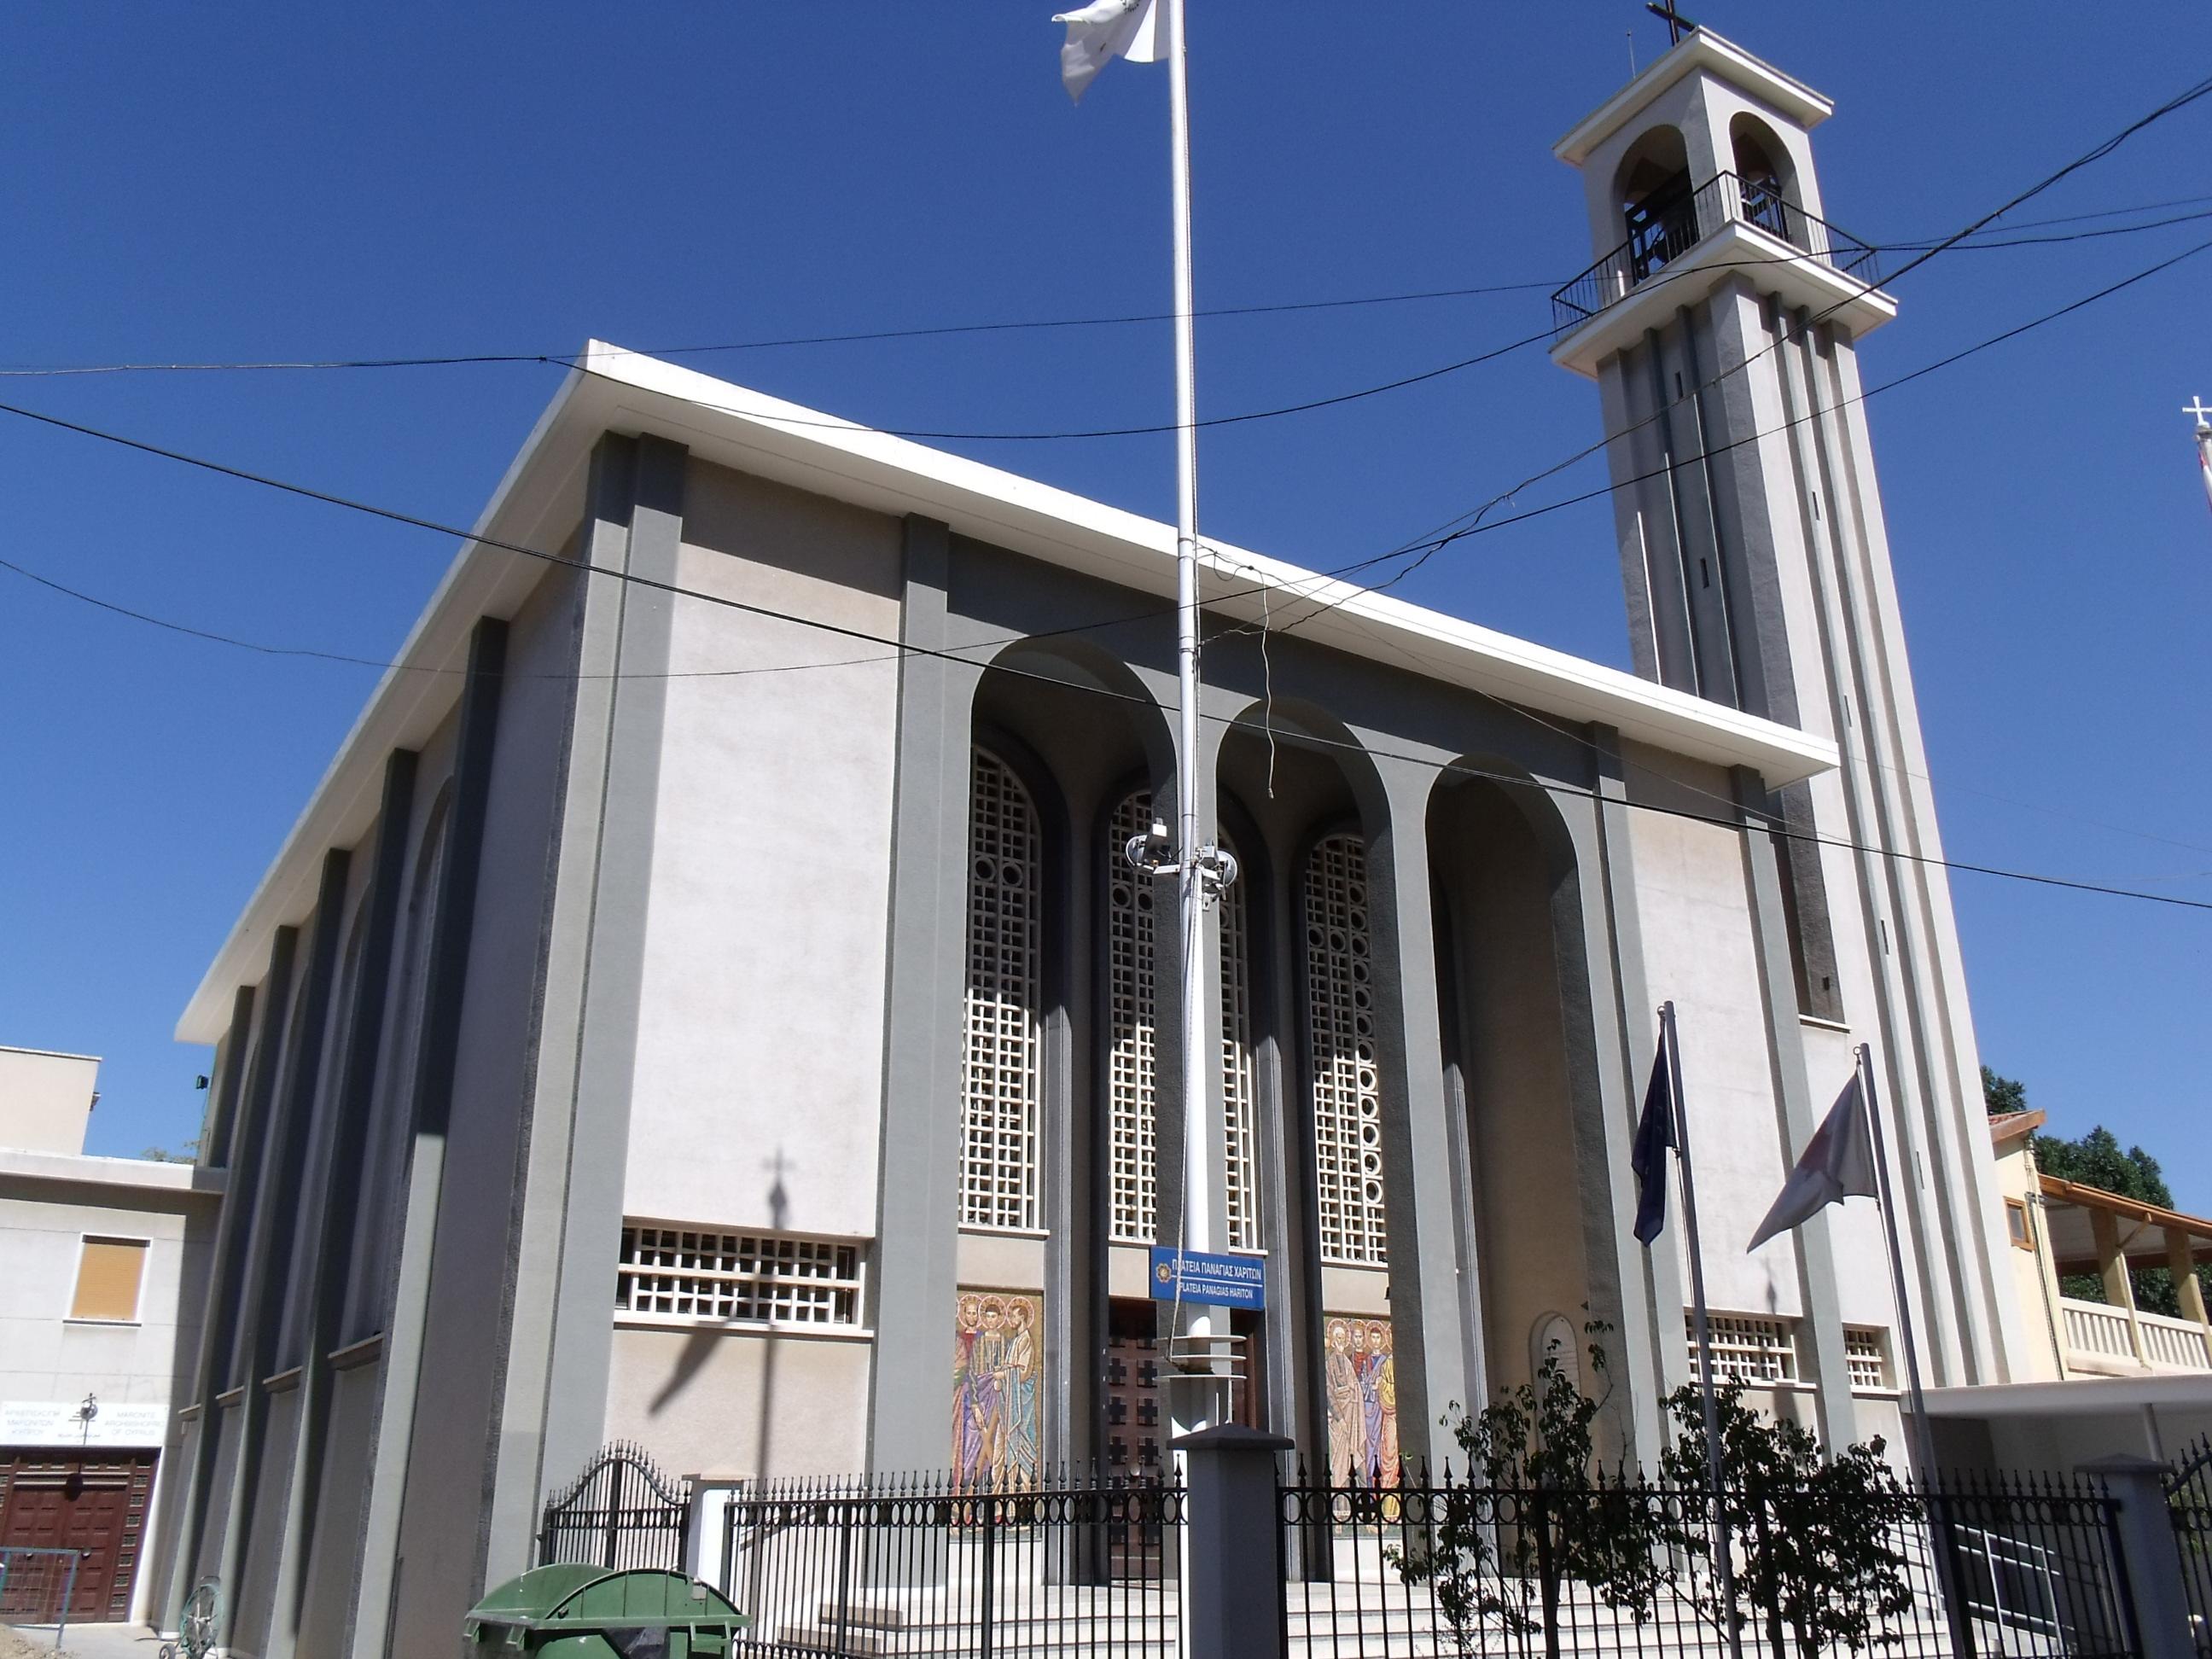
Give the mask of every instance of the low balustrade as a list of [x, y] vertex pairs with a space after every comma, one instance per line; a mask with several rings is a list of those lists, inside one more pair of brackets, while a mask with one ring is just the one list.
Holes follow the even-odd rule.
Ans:
[[2148, 1369], [2163, 1370], [2212, 1371], [2212, 1343], [2204, 1327], [2194, 1321], [2138, 1311], [2131, 1319], [2126, 1308], [2062, 1297], [2059, 1304], [2070, 1367], [2104, 1371]]
[[1725, 171], [1651, 215], [1631, 238], [1553, 295], [1555, 336], [1562, 337], [1690, 253], [1696, 246], [1732, 223], [1753, 227], [1870, 289], [1880, 286], [1880, 249], [1851, 236], [1790, 202], [1772, 182]]

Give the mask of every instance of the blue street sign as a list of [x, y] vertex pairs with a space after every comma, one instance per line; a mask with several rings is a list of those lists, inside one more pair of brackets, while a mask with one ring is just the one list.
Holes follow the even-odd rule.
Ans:
[[1154, 1247], [1151, 1253], [1150, 1293], [1153, 1300], [1171, 1301], [1178, 1299], [1178, 1263], [1180, 1260], [1180, 1299], [1188, 1304], [1258, 1310], [1265, 1307], [1265, 1260], [1260, 1257], [1180, 1251], [1170, 1247]]

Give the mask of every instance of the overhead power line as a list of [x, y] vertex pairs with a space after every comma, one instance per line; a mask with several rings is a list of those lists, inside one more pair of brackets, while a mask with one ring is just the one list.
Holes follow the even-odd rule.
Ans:
[[[0, 378], [32, 379], [151, 374], [336, 371], [515, 364], [574, 367], [577, 353], [550, 349], [528, 352], [488, 352], [317, 358], [143, 361], [0, 365]], [[1057, 319], [1010, 319], [787, 336], [639, 349], [634, 355], [663, 359], [848, 343], [872, 343], [952, 337], [1147, 325], [1173, 320], [1170, 313], [1134, 313]], [[1556, 277], [1308, 301], [1243, 304], [1200, 309], [1194, 314], [1204, 319], [1290, 314], [1555, 290]], [[2069, 235], [2016, 237], [2002, 240], [1969, 240], [1960, 246], [2002, 248], [2059, 244], [2152, 230], [2212, 216], [2211, 210]], [[2211, 204], [2210, 196], [2180, 198], [1990, 228], [1977, 236]], [[1937, 239], [1917, 238], [1869, 244], [1877, 252], [1918, 252], [1931, 247]], [[1748, 258], [1708, 264], [1706, 270], [1768, 263]]]
[[[819, 665], [767, 665], [708, 673], [737, 674], [795, 672], [811, 667], [854, 666], [918, 654], [978, 667], [974, 659], [870, 632], [607, 568], [260, 474], [10, 404], [0, 404], [1, 411], [274, 489], [576, 570], [583, 575], [608, 578], [884, 647], [884, 656]], [[1972, 873], [2191, 909], [2212, 910], [2209, 902], [1882, 848], [1791, 829], [1772, 815], [1730, 805], [1730, 814], [1721, 817], [1650, 802], [1632, 802], [1636, 808], [1741, 830], [1747, 817], [1765, 820], [1759, 827], [1786, 838]], [[68, 597], [149, 623], [214, 641], [270, 654], [319, 657], [388, 669], [408, 666], [301, 647], [272, 647], [184, 625], [85, 593], [2, 558], [0, 565]], [[2067, 305], [1859, 394], [1861, 399], [1920, 378], [2116, 292], [2211, 247], [2210, 240]], [[1304, 733], [1288, 740], [1346, 748], [1370, 755], [1414, 762], [1438, 770], [1557, 794], [1597, 799], [1593, 792], [1565, 785], [1539, 782], [1422, 757], [1341, 743]], [[1089, 692], [1150, 708], [1149, 699], [994, 661], [988, 671]], [[1492, 530], [1573, 503], [1565, 501], [1486, 527]], [[1132, 617], [1062, 631], [1087, 632], [1142, 619]], [[1026, 641], [1011, 639], [974, 648], [997, 652]], [[1448, 543], [1478, 532], [1470, 526], [1443, 539]]]

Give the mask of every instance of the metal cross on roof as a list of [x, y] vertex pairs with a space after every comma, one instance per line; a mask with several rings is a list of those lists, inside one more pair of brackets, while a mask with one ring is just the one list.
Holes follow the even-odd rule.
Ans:
[[1646, 9], [1666, 21], [1670, 35], [1670, 44], [1679, 44], [1685, 33], [1693, 33], [1698, 26], [1692, 20], [1683, 16], [1676, 10], [1674, 0], [1647, 0]]
[[2206, 405], [2202, 397], [2198, 396], [2193, 401], [2191, 405], [2185, 406], [2182, 412], [2194, 416], [2201, 431], [2212, 424], [2212, 409]]

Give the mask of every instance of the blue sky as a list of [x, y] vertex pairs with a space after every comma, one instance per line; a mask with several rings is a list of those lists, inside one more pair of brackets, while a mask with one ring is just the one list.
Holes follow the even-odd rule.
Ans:
[[[547, 0], [525, 7], [19, 9], [0, 27], [2, 366], [573, 350], [590, 335], [647, 349], [931, 325], [1156, 312], [1167, 290], [1164, 76], [1124, 65], [1072, 110], [1056, 83], [1051, 1], [592, 8]], [[2210, 899], [2212, 532], [2179, 405], [2212, 387], [2212, 254], [1873, 403], [1869, 409], [1947, 844], [1955, 857]], [[105, 1055], [93, 1150], [128, 1153], [194, 1133], [205, 1054], [171, 1041], [176, 1015], [374, 681], [370, 670], [237, 653], [93, 611], [0, 574], [0, 1042]], [[1633, 0], [1510, 8], [1191, 0], [1202, 307], [1565, 280], [1589, 262], [1577, 183], [1548, 145], [1664, 43]], [[1930, 239], [1958, 228], [2212, 69], [2212, 9], [2149, 0], [2095, 23], [2079, 6], [1708, 3], [1692, 14], [1837, 99], [1818, 138], [1830, 216], [1869, 240]], [[383, 658], [395, 647], [453, 551], [450, 539], [293, 500], [0, 416], [6, 557], [117, 602], [255, 639]], [[2101, 1120], [2161, 1157], [2185, 1205], [2212, 1211], [2203, 1139], [2209, 915], [1960, 875], [1954, 884], [1983, 1053], [2072, 1133]], [[1429, 527], [1597, 436], [1595, 394], [1532, 349], [1400, 394], [1208, 433], [1201, 467], [1206, 530], [1315, 566], [1339, 566]], [[7, 379], [6, 400], [449, 522], [471, 518], [558, 380], [544, 364]], [[722, 352], [690, 361], [778, 394], [884, 426], [1039, 430], [1147, 422], [1172, 410], [1167, 329], [1145, 325]], [[1412, 374], [1541, 329], [1543, 291], [1205, 323], [1201, 412], [1264, 409]], [[1401, 590], [1426, 603], [1611, 663], [1628, 654], [1607, 512], [1601, 501], [1463, 543]], [[1869, 380], [1889, 379], [2212, 235], [2207, 221], [2093, 241], [1945, 254], [1897, 285], [1903, 315], [1865, 349]], [[2035, 219], [2206, 195], [2210, 100], [2021, 210]], [[950, 446], [1141, 512], [1171, 513], [1171, 449], [1154, 438]], [[1524, 496], [1531, 507], [1601, 481], [1593, 461]]]

